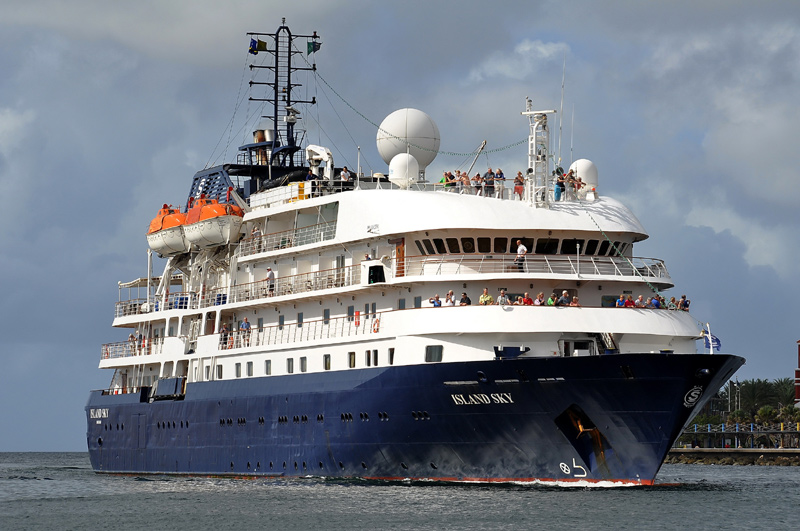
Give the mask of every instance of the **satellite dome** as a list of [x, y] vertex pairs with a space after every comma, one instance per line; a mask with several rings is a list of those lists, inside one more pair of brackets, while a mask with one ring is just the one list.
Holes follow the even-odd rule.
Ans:
[[409, 186], [417, 181], [419, 174], [419, 165], [415, 158], [411, 155], [406, 153], [399, 153], [393, 157], [389, 164], [389, 181], [402, 189], [407, 189]]
[[436, 123], [425, 113], [417, 109], [405, 108], [396, 111], [387, 116], [380, 125], [377, 135], [377, 147], [380, 154], [385, 163], [389, 164], [396, 155], [406, 153], [412, 155], [417, 162], [420, 169], [425, 169], [436, 157], [440, 144], [440, 134]]
[[598, 185], [598, 170], [594, 163], [587, 159], [580, 159], [575, 161], [570, 165], [569, 169], [573, 171], [576, 177], [580, 177], [587, 187], [590, 190]]

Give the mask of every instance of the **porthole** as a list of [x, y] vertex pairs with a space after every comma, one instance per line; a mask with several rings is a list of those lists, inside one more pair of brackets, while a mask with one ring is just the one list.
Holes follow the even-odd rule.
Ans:
[[338, 463], [341, 469], [344, 470], [345, 467], [344, 466], [343, 462], [339, 461], [341, 462]]
[[99, 437], [97, 440], [97, 442], [98, 446], [102, 446], [103, 445], [103, 441], [102, 437]]
[[270, 460], [269, 465], [270, 470], [274, 469], [273, 468], [273, 462], [271, 461]]
[[251, 463], [249, 462], [247, 462], [247, 469], [250, 470], [251, 468]]
[[323, 462], [320, 461], [319, 464], [319, 468], [321, 469], [325, 468], [323, 466]]
[[307, 468], [306, 462], [304, 460], [302, 463], [303, 470], [306, 470]]
[[400, 463], [400, 464], [403, 469], [407, 470], [408, 468], [408, 466], [403, 462]]
[[437, 468], [438, 467], [434, 464], [436, 463], [431, 462], [430, 465], [432, 469], [436, 470]]
[[231, 461], [230, 464], [230, 470], [233, 471], [234, 469], [234, 462]]
[[283, 466], [284, 471], [286, 468], [286, 463], [285, 460], [282, 464]]
[[297, 470], [298, 470], [298, 463], [296, 462], [294, 462], [294, 469]]
[[361, 464], [362, 468], [367, 469], [367, 466], [365, 462], [361, 462]]
[[419, 420], [417, 416], [417, 413], [413, 411], [412, 410], [411, 415], [414, 420]]

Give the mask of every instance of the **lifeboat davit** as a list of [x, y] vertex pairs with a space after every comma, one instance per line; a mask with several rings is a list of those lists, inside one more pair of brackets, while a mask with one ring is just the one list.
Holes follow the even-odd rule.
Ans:
[[160, 256], [172, 256], [187, 252], [189, 249], [190, 245], [184, 234], [184, 224], [186, 220], [186, 215], [169, 205], [164, 204], [158, 214], [150, 223], [147, 238], [150, 248]]
[[190, 203], [184, 227], [186, 237], [190, 243], [202, 248], [212, 247], [237, 242], [241, 236], [240, 232], [244, 213], [241, 208], [233, 204], [221, 203], [214, 199], [205, 198], [203, 193], [200, 198]]

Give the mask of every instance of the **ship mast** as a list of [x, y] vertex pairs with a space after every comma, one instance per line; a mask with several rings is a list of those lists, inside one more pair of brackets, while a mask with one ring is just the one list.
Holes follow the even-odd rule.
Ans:
[[[267, 69], [272, 71], [272, 81], [256, 81], [251, 79], [249, 83], [251, 88], [255, 85], [264, 85], [271, 89], [271, 97], [263, 98], [250, 97], [249, 101], [263, 101], [272, 103], [272, 115], [261, 115], [272, 120], [272, 146], [268, 163], [272, 166], [289, 167], [302, 166], [304, 161], [294, 160], [294, 155], [301, 149], [294, 130], [294, 126], [300, 118], [300, 113], [292, 104], [316, 104], [315, 97], [310, 100], [293, 99], [292, 90], [303, 85], [293, 82], [293, 74], [298, 71], [317, 71], [315, 62], [311, 67], [292, 66], [292, 57], [303, 52], [292, 46], [295, 38], [311, 39], [308, 49], [314, 51], [319, 48], [317, 31], [310, 35], [293, 35], [282, 17], [282, 24], [275, 33], [248, 33], [249, 36], [258, 38], [258, 51], [264, 51], [273, 55], [274, 60], [272, 65], [250, 65], [250, 70]], [[261, 41], [262, 36], [266, 41]]]
[[549, 148], [550, 133], [547, 124], [547, 114], [556, 114], [556, 110], [542, 110], [534, 111], [530, 99], [526, 97], [526, 110], [520, 114], [528, 116], [529, 124], [528, 173], [526, 177], [526, 199], [532, 206], [548, 208], [550, 203], [550, 199], [548, 178], [550, 153]]

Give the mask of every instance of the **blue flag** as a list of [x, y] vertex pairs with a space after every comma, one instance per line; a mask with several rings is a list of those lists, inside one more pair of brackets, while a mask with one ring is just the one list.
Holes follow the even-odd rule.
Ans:
[[721, 342], [719, 338], [712, 334], [708, 331], [704, 329], [703, 334], [705, 348], [711, 349], [712, 347], [719, 351], [721, 347]]
[[249, 54], [257, 55], [259, 51], [267, 51], [267, 43], [258, 39], [251, 38], [249, 50]]

